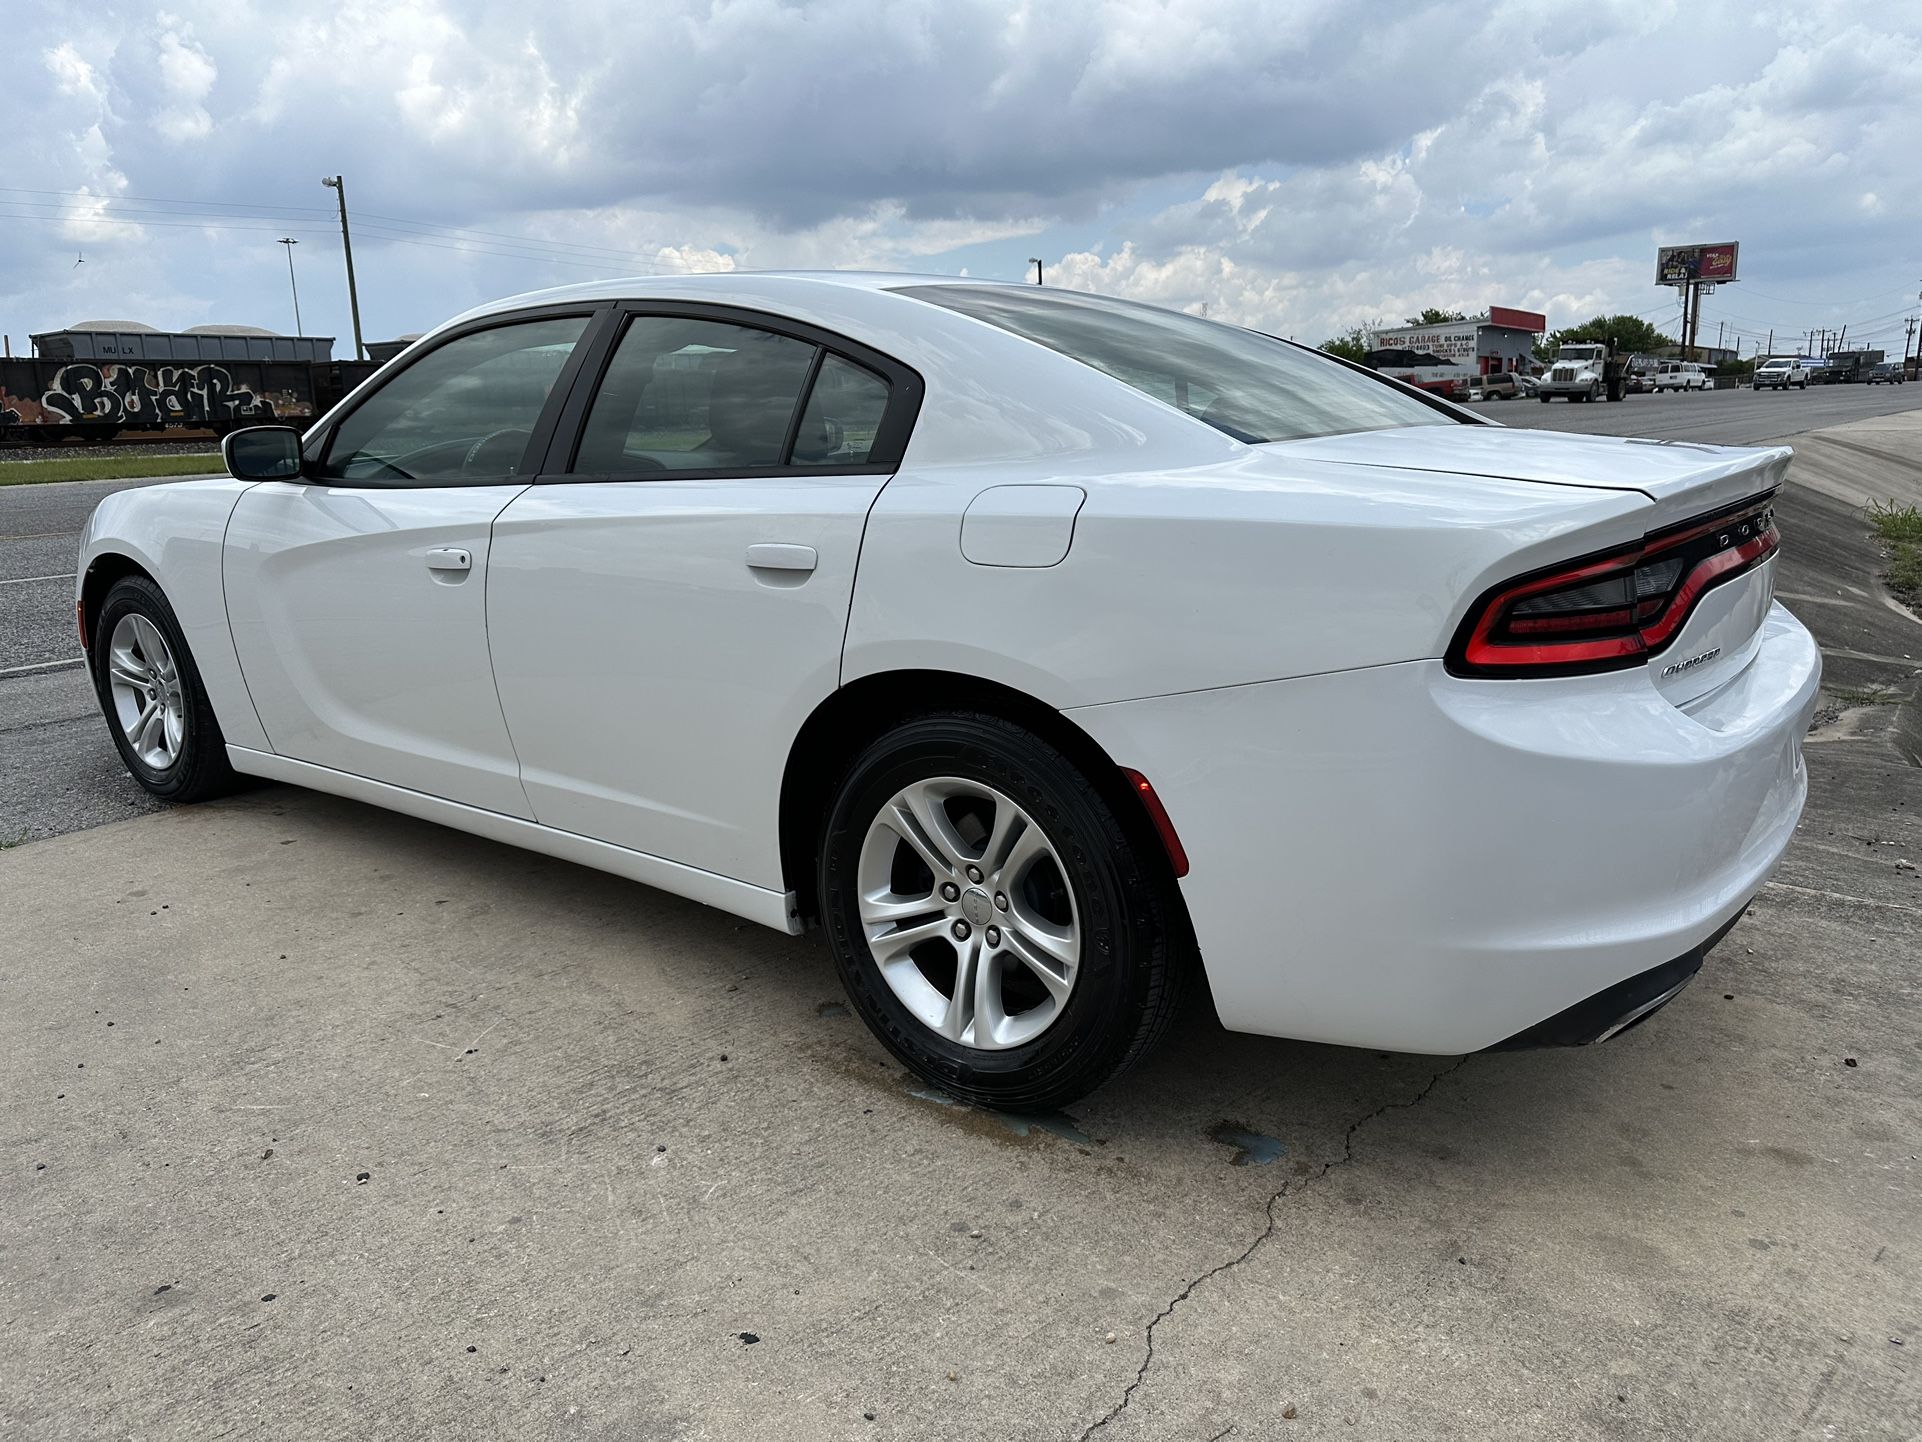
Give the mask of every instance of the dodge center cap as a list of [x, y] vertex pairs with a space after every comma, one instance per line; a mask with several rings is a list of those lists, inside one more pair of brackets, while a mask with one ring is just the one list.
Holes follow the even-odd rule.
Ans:
[[971, 888], [963, 894], [960, 904], [962, 912], [969, 922], [978, 927], [986, 924], [992, 916], [992, 903], [987, 893], [979, 888]]

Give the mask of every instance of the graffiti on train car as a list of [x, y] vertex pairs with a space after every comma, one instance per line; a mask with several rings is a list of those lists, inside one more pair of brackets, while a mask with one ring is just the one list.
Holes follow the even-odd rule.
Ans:
[[49, 410], [39, 401], [29, 397], [10, 394], [4, 385], [0, 385], [0, 428], [16, 425], [48, 425], [65, 423], [65, 418]]
[[[236, 380], [226, 367], [215, 364], [147, 366], [73, 361], [57, 371], [39, 400], [51, 423], [166, 424], [217, 422], [252, 416], [284, 418], [313, 415], [313, 406], [290, 390], [264, 394]], [[23, 414], [18, 423], [30, 423]]]

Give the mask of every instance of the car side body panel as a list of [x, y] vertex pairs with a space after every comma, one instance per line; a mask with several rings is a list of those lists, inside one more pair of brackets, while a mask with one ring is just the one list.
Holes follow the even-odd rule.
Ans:
[[532, 819], [491, 673], [485, 615], [490, 524], [524, 486], [516, 484], [396, 489], [278, 480], [257, 486], [236, 505], [224, 556], [227, 608], [236, 650], [273, 752], [508, 815]]
[[1071, 710], [1068, 715], [1111, 754], [1150, 777], [1191, 862], [1182, 886], [1220, 1017], [1231, 1028], [1333, 1043], [1452, 1054], [1493, 1045], [1619, 981], [1678, 957], [1717, 934], [1767, 880], [1792, 836], [1807, 788], [1800, 745], [1817, 698], [1821, 659], [1806, 629], [1776, 605], [1752, 663], [1732, 682], [1688, 708], [1676, 708], [1653, 685], [1647, 668], [1549, 680], [1467, 680], [1425, 661]]
[[[905, 469], [882, 493], [871, 514], [847, 637], [844, 677], [929, 667], [983, 677], [1025, 692], [1059, 709], [1440, 656], [1468, 597], [1530, 566], [1639, 537], [1653, 508], [1644, 494], [1338, 464], [1295, 458], [1285, 446], [1253, 447], [1218, 465], [1110, 470], [1062, 465]], [[962, 517], [976, 498], [1017, 478], [1027, 484], [1085, 486], [1068, 553], [1050, 567], [975, 565], [961, 548]]]
[[123, 556], [136, 563], [160, 584], [178, 618], [225, 738], [230, 745], [266, 749], [269, 744], [246, 685], [231, 636], [224, 599], [221, 550], [234, 508], [251, 483], [224, 478], [186, 481], [120, 491], [103, 499], [94, 511], [83, 539], [76, 579], [76, 600], [84, 588], [89, 571], [102, 556]]
[[489, 641], [500, 698], [518, 753], [528, 800], [540, 822], [778, 891], [783, 889], [778, 820], [783, 773], [791, 744], [809, 715], [838, 686], [842, 644], [866, 515], [885, 475], [808, 475], [774, 478], [537, 484], [514, 501], [495, 522], [487, 602]]

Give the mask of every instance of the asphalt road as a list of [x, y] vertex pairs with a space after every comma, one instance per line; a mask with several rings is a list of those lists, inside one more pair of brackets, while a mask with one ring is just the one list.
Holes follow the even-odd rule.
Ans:
[[1650, 437], [1752, 446], [1859, 419], [1922, 407], [1922, 387], [1839, 385], [1790, 392], [1739, 390], [1632, 395], [1617, 403], [1540, 402], [1521, 399], [1475, 403], [1474, 410], [1506, 425], [1607, 435]]

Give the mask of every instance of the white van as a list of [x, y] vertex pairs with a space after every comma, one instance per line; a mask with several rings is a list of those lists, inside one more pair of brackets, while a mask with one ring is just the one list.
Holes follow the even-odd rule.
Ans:
[[1712, 385], [1707, 368], [1698, 363], [1681, 361], [1662, 361], [1658, 367], [1653, 385], [1657, 392], [1669, 390], [1707, 390]]

